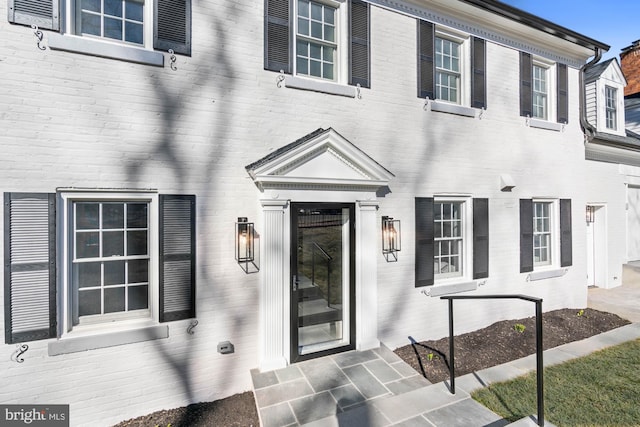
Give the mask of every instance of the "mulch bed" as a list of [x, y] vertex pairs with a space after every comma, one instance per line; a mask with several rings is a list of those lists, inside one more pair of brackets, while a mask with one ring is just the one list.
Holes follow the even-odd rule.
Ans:
[[[485, 328], [455, 337], [455, 359], [456, 377], [523, 357], [535, 353], [535, 317], [497, 322]], [[238, 427], [259, 426], [259, 420], [252, 392], [244, 392], [218, 401], [194, 404], [185, 407], [160, 411], [119, 423], [116, 427], [206, 427], [213, 426]], [[561, 309], [543, 314], [543, 348], [548, 349], [570, 342], [579, 340], [631, 323], [613, 314], [590, 309]], [[395, 353], [433, 383], [449, 379], [448, 356], [448, 336], [442, 339], [411, 344], [396, 349]], [[525, 329], [520, 333], [514, 326], [518, 324], [523, 325]]]
[[[521, 319], [501, 321], [482, 329], [456, 336], [454, 340], [455, 372], [456, 377], [527, 356], [536, 352], [535, 316]], [[590, 309], [562, 309], [543, 313], [543, 348], [548, 349], [567, 343], [580, 340], [631, 323], [617, 315]], [[437, 340], [425, 341], [409, 344], [393, 351], [432, 383], [440, 382], [449, 379], [449, 367], [448, 363], [449, 345], [448, 336]]]

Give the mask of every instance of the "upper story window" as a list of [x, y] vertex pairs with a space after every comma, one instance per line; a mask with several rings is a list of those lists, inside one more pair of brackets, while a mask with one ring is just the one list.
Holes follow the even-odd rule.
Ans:
[[614, 88], [609, 86], [605, 86], [605, 111], [606, 129], [617, 130], [617, 90]]
[[485, 75], [486, 61], [486, 44], [485, 40], [470, 36], [450, 29], [437, 27], [429, 21], [417, 20], [418, 39], [417, 51], [418, 69], [418, 97], [444, 101], [462, 106], [458, 110], [471, 110], [473, 116], [473, 110], [467, 107], [486, 108], [486, 79]]
[[532, 86], [533, 92], [532, 117], [538, 118], [546, 120], [547, 119], [548, 105], [548, 76], [547, 78], [548, 68], [533, 64], [533, 77]]
[[144, 25], [145, 5], [143, 1], [127, 0], [81, 0], [77, 3], [76, 24], [76, 34], [89, 35], [143, 45], [145, 41], [144, 32]]
[[435, 75], [436, 99], [443, 100], [456, 103], [460, 103], [461, 59], [461, 44], [454, 41], [438, 37], [436, 37], [435, 48], [435, 55], [436, 71]]
[[370, 86], [369, 41], [369, 3], [361, 0], [265, 0], [265, 20], [264, 69], [297, 76], [285, 79], [286, 86], [345, 94], [353, 91], [339, 90], [332, 84]]
[[331, 80], [335, 80], [336, 56], [338, 48], [336, 32], [336, 19], [337, 11], [335, 7], [308, 0], [298, 0], [297, 5], [296, 67], [296, 73]]
[[530, 53], [520, 52], [520, 116], [552, 122], [563, 123], [568, 123], [568, 73], [566, 64], [553, 63], [539, 58], [532, 58]]

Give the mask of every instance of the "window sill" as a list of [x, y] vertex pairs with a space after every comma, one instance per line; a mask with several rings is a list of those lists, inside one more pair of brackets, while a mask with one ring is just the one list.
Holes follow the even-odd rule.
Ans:
[[295, 76], [287, 75], [285, 78], [285, 87], [318, 92], [347, 97], [355, 98], [357, 89], [353, 86], [349, 86], [335, 83], [316, 80], [308, 78], [304, 78]]
[[115, 346], [159, 339], [168, 338], [169, 334], [169, 330], [168, 325], [155, 325], [151, 326], [144, 326], [126, 330], [104, 333], [96, 333], [91, 335], [73, 336], [64, 337], [55, 341], [49, 342], [48, 347], [48, 352], [49, 356], [55, 356], [63, 354], [78, 352]]
[[466, 107], [461, 105], [453, 104], [443, 102], [433, 101], [429, 101], [431, 111], [453, 114], [462, 116], [476, 118], [476, 109], [470, 107]]
[[161, 67], [164, 67], [164, 54], [160, 52], [152, 51], [131, 46], [120, 45], [113, 43], [65, 34], [50, 33], [48, 36], [48, 45], [50, 49], [70, 52], [125, 61], [130, 62]]
[[527, 277], [527, 281], [535, 281], [564, 276], [568, 271], [567, 267], [562, 269], [552, 269], [548, 270], [536, 271], [529, 273]]
[[422, 291], [426, 295], [432, 297], [437, 297], [439, 296], [476, 290], [478, 287], [478, 281], [473, 281], [467, 282], [454, 283], [442, 285], [435, 285], [430, 287]]
[[562, 131], [565, 125], [561, 123], [552, 122], [544, 120], [537, 119], [531, 118], [527, 118], [527, 126], [534, 128], [544, 129], [549, 130], [560, 132]]

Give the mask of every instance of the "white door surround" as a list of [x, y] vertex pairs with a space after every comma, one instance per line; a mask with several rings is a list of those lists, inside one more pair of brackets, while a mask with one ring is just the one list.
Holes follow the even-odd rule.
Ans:
[[380, 343], [377, 336], [378, 315], [377, 308], [377, 261], [381, 230], [377, 214], [379, 203], [376, 193], [385, 186], [394, 175], [331, 128], [318, 130], [276, 151], [247, 167], [248, 172], [265, 197], [260, 200], [262, 213], [259, 226], [261, 230], [261, 281], [259, 297], [260, 314], [259, 347], [259, 367], [262, 372], [286, 367], [290, 362], [290, 229], [291, 225], [290, 202], [308, 202], [355, 203], [355, 274], [356, 350], [363, 350], [378, 347]]

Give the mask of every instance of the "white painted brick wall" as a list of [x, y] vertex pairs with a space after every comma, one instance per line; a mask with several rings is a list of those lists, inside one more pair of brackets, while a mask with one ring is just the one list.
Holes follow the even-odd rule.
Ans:
[[[233, 228], [237, 216], [247, 216], [260, 232], [260, 193], [244, 170], [246, 165], [318, 128], [332, 127], [395, 174], [389, 194], [381, 200], [380, 215], [390, 215], [402, 221], [403, 247], [398, 263], [386, 263], [381, 254], [378, 258], [380, 339], [392, 347], [407, 343], [406, 337], [438, 338], [447, 334], [446, 304], [414, 289], [414, 198], [441, 193], [462, 193], [490, 199], [490, 277], [480, 292], [522, 293], [544, 297], [544, 310], [568, 306], [583, 307], [586, 302], [583, 210], [585, 202], [584, 152], [578, 118], [578, 71], [570, 68], [570, 123], [562, 133], [530, 128], [518, 114], [518, 51], [487, 42], [488, 108], [480, 120], [423, 110], [424, 100], [416, 98], [416, 26], [413, 18], [371, 7], [372, 89], [362, 89], [362, 100], [276, 87], [277, 73], [263, 71], [263, 3], [215, 0], [193, 4], [193, 57], [178, 56], [176, 71], [57, 51], [38, 51], [31, 28], [0, 22], [1, 123], [0, 192], [55, 192], [58, 187], [111, 188], [156, 188], [162, 193], [192, 193], [197, 195], [198, 325], [193, 336], [185, 334], [188, 321], [170, 323], [169, 339], [48, 357], [46, 341], [32, 342], [22, 365], [8, 360], [15, 346], [0, 344], [0, 383], [12, 385], [0, 391], [0, 403], [71, 403], [72, 425], [106, 425], [156, 410], [221, 398], [250, 388], [249, 370], [257, 366], [259, 274], [246, 275], [235, 263]], [[518, 199], [536, 197], [572, 198], [574, 215], [573, 242], [574, 264], [564, 277], [531, 283], [519, 272]], [[505, 318], [533, 315], [532, 305], [488, 302], [480, 304], [458, 303], [456, 331], [468, 331]], [[517, 185], [512, 193], [499, 192], [499, 176], [506, 173], [511, 175]], [[215, 351], [218, 341], [232, 340], [236, 353], [222, 356]], [[6, 16], [6, 2], [1, 2], [0, 16]], [[612, 172], [605, 167], [594, 181]], [[609, 185], [600, 179], [603, 193]]]

